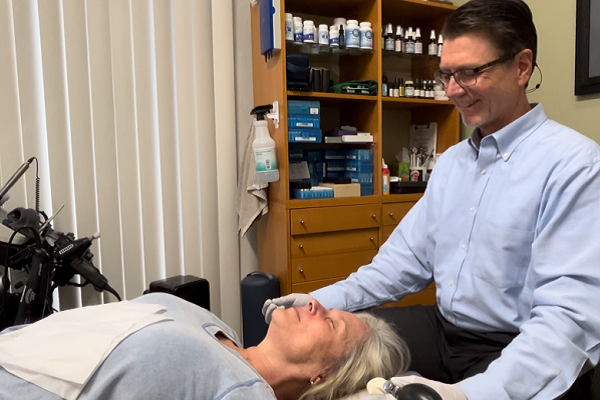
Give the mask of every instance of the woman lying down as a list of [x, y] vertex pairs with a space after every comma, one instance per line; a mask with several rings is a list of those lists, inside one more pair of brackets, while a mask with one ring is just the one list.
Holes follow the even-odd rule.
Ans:
[[243, 349], [235, 332], [207, 310], [170, 294], [152, 293], [131, 301], [86, 307], [54, 314], [29, 326], [8, 328], [0, 337], [0, 399], [39, 400], [118, 400], [141, 399], [147, 400], [262, 399], [338, 399], [364, 389], [371, 378], [390, 377], [406, 370], [409, 360], [407, 348], [386, 323], [368, 314], [353, 314], [337, 310], [327, 310], [314, 299], [304, 308], [277, 309], [274, 313], [265, 339], [255, 347]]

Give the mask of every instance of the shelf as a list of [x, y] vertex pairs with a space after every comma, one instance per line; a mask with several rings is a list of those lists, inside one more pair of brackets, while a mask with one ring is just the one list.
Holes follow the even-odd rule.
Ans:
[[292, 91], [287, 91], [287, 96], [294, 99], [304, 98], [308, 98], [318, 100], [325, 103], [336, 103], [340, 101], [346, 102], [359, 101], [365, 101], [374, 102], [378, 100], [377, 96], [365, 95], [359, 95], [345, 94], [322, 92], [314, 92]]
[[[442, 2], [423, 0], [382, 0], [382, 16], [385, 18], [395, 18], [399, 17], [403, 19], [410, 15], [410, 23], [426, 23], [431, 20], [447, 18], [457, 7], [448, 2]], [[381, 21], [385, 24], [387, 20]]]
[[331, 47], [328, 45], [321, 45], [317, 43], [311, 43], [291, 41], [287, 40], [286, 43], [287, 54], [302, 54], [310, 56], [361, 56], [367, 54], [374, 54], [375, 50], [374, 49], [358, 48], [347, 48], [341, 49], [338, 47]]
[[382, 100], [384, 109], [405, 109], [420, 108], [426, 106], [443, 106], [445, 107], [450, 106], [454, 106], [451, 101], [444, 101], [438, 100], [417, 98], [395, 97], [383, 97]]
[[359, 205], [364, 204], [395, 203], [402, 201], [411, 202], [416, 202], [422, 197], [423, 193], [415, 193], [411, 194], [401, 194], [379, 195], [352, 197], [307, 200], [297, 199], [292, 199], [287, 202], [287, 209], [299, 209], [330, 206]]

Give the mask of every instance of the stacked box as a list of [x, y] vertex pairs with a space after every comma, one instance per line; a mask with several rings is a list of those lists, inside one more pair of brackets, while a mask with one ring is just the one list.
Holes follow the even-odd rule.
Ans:
[[354, 149], [352, 150], [347, 150], [345, 160], [346, 165], [345, 172], [345, 176], [350, 178], [353, 183], [359, 183], [361, 187], [361, 196], [369, 195], [373, 195], [373, 153], [372, 149]]
[[289, 100], [287, 104], [288, 108], [288, 142], [311, 143], [322, 143], [322, 132], [320, 128], [320, 102], [315, 101]]

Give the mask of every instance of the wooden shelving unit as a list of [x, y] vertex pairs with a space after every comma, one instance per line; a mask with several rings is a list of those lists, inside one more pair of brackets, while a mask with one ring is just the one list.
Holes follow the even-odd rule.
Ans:
[[[369, 262], [396, 225], [422, 194], [382, 195], [382, 156], [389, 163], [402, 146], [407, 146], [410, 124], [438, 123], [437, 152], [442, 152], [459, 141], [459, 114], [451, 102], [416, 98], [398, 98], [382, 97], [380, 92], [374, 96], [292, 91], [286, 89], [286, 55], [299, 52], [301, 46], [288, 43], [267, 62], [260, 53], [258, 7], [252, 7], [254, 105], [279, 102], [281, 123], [277, 129], [270, 123], [270, 132], [277, 145], [280, 180], [271, 184], [269, 190], [269, 213], [259, 219], [258, 230], [259, 249], [258, 254], [260, 269], [276, 275], [280, 281], [282, 295], [295, 291], [310, 291], [342, 279], [362, 265]], [[374, 51], [357, 54], [309, 54], [310, 65], [331, 67], [332, 78], [337, 83], [349, 80], [376, 80], [381, 88], [382, 76], [427, 79], [431, 79], [440, 61], [431, 57], [392, 54], [382, 51], [381, 28], [387, 24], [420, 27], [426, 48], [430, 29], [440, 31], [445, 20], [456, 7], [449, 3], [420, 0], [279, 0], [282, 30], [285, 25], [284, 11], [331, 26], [335, 17], [372, 22]], [[353, 144], [351, 148], [369, 148], [373, 150], [373, 172], [374, 194], [369, 196], [311, 200], [290, 199], [288, 157], [290, 146], [287, 133], [287, 99], [320, 101], [323, 131], [348, 124], [373, 134], [373, 144]], [[433, 289], [405, 300], [402, 304], [435, 302]], [[305, 144], [307, 149], [328, 149], [345, 145]]]

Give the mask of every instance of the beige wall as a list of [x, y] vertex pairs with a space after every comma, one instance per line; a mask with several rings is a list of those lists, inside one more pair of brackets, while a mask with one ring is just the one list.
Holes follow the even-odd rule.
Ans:
[[575, 35], [576, 1], [525, 0], [532, 10], [538, 31], [538, 62], [542, 69], [544, 81], [540, 89], [530, 95], [531, 102], [541, 102], [544, 106], [546, 112], [549, 117], [582, 133], [600, 143], [600, 130], [598, 126], [600, 107], [600, 95], [574, 96], [575, 59]]
[[[538, 33], [538, 61], [543, 73], [543, 82], [539, 90], [529, 95], [530, 102], [542, 103], [548, 117], [576, 130], [600, 143], [600, 129], [598, 125], [600, 110], [600, 95], [574, 96], [575, 68], [575, 37], [576, 1], [525, 0], [532, 10]], [[532, 85], [539, 83], [539, 73], [537, 70], [532, 79]], [[462, 136], [466, 138], [470, 133], [470, 129], [463, 127]], [[466, 0], [454, 0], [454, 4], [459, 6], [467, 2]]]

